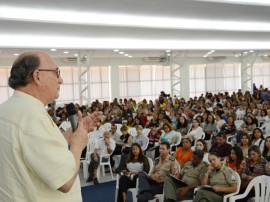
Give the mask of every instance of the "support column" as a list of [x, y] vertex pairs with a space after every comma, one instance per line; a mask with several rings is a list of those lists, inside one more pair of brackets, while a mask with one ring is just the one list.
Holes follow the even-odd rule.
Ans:
[[120, 98], [119, 81], [119, 68], [117, 64], [112, 62], [111, 61], [110, 68], [110, 82], [109, 80], [110, 86], [110, 101], [111, 101], [115, 98], [119, 99]]
[[244, 91], [242, 92], [249, 91], [252, 93], [253, 93], [253, 66], [258, 54], [258, 51], [254, 51], [256, 52], [241, 53], [241, 89]]
[[86, 105], [90, 106], [91, 102], [91, 98], [90, 79], [90, 67], [93, 60], [92, 54], [94, 53], [91, 51], [87, 51], [87, 55], [85, 56], [81, 56], [80, 53], [78, 53], [77, 60], [78, 73], [79, 79], [78, 78], [79, 83], [79, 87], [80, 105], [88, 104]]

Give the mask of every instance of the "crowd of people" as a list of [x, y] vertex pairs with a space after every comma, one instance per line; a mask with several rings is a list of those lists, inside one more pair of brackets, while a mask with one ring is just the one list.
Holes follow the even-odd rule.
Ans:
[[[156, 159], [161, 159], [161, 145], [165, 143], [170, 146], [177, 142], [176, 132], [180, 133], [182, 141], [175, 150], [174, 154], [168, 154], [171, 161], [176, 162], [180, 169], [180, 174], [176, 174], [176, 178], [182, 179], [186, 184], [185, 188], [180, 186], [169, 177], [163, 174], [160, 181], [152, 179], [157, 184], [162, 187], [162, 191], [155, 191], [152, 185], [145, 191], [138, 195], [139, 201], [150, 200], [156, 193], [164, 192], [164, 199], [168, 202], [194, 197], [191, 193], [196, 186], [209, 184], [213, 189], [199, 191], [194, 200], [198, 201], [205, 196], [214, 200], [222, 201], [223, 195], [236, 191], [236, 178], [234, 172], [238, 173], [241, 178], [241, 191], [245, 190], [250, 180], [259, 175], [270, 175], [270, 138], [267, 133], [270, 112], [269, 91], [261, 85], [258, 89], [254, 84], [252, 94], [248, 91], [244, 93], [240, 90], [231, 94], [227, 92], [214, 94], [208, 92], [198, 97], [190, 98], [187, 102], [184, 98], [171, 97], [162, 91], [158, 98], [154, 101], [143, 100], [137, 103], [132, 99], [115, 99], [110, 104], [107, 100], [102, 103], [97, 100], [92, 103], [90, 107], [76, 105], [77, 109], [85, 116], [96, 111], [102, 111], [104, 119], [100, 122], [101, 126], [107, 123], [111, 123], [111, 137], [115, 140], [117, 149], [111, 155], [121, 155], [121, 163], [115, 172], [135, 173], [136, 177], [127, 183], [128, 177], [120, 178], [120, 184], [124, 181], [125, 186], [121, 188], [121, 194], [119, 194], [118, 201], [126, 201], [126, 190], [131, 186], [135, 187], [135, 180], [138, 176], [143, 181], [147, 180], [141, 176], [143, 172], [148, 172], [141, 156], [139, 161], [142, 165], [138, 166], [138, 157], [134, 153], [133, 145], [137, 145], [140, 155], [144, 155], [147, 150], [154, 151]], [[65, 107], [56, 109], [54, 114], [50, 114], [60, 128], [65, 121]], [[200, 170], [199, 174], [186, 173], [185, 169], [193, 167], [195, 173]], [[147, 128], [151, 131], [147, 133], [148, 141], [142, 134], [143, 128]], [[118, 124], [122, 125], [120, 130], [123, 134], [114, 135]], [[129, 134], [130, 128], [136, 128], [137, 135]], [[135, 162], [136, 166], [130, 170], [127, 165], [131, 165]], [[166, 171], [175, 174], [172, 168]], [[255, 193], [250, 193], [247, 197], [252, 197]], [[197, 180], [190, 181], [192, 177]], [[161, 163], [157, 161], [155, 165]], [[173, 189], [176, 193], [171, 193]], [[201, 170], [204, 166], [203, 173]]]

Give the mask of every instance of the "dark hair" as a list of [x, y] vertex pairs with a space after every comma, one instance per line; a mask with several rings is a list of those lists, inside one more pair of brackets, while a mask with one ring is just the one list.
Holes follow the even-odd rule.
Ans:
[[134, 159], [134, 155], [132, 151], [133, 147], [138, 147], [139, 149], [138, 161], [141, 162], [143, 162], [144, 154], [144, 153], [141, 147], [138, 143], [133, 143], [130, 149], [127, 160], [126, 162], [128, 163], [133, 161]]
[[261, 135], [261, 137], [260, 138], [264, 140], [266, 138], [264, 138], [262, 130], [259, 128], [255, 128], [253, 131], [252, 135], [251, 136], [252, 142], [255, 138], [254, 133], [255, 133], [255, 129], [256, 130], [260, 131]]
[[247, 137], [247, 138], [249, 142], [248, 146], [251, 146], [252, 142], [251, 138], [250, 137], [247, 133], [242, 132], [241, 134], [240, 141], [240, 145], [242, 146], [241, 140], [243, 136]]
[[161, 142], [160, 145], [166, 145], [167, 149], [170, 149], [170, 144], [167, 142]]
[[[195, 142], [198, 143], [196, 142], [201, 142], [202, 143], [204, 147], [203, 152], [207, 153], [208, 151], [207, 145], [206, 141], [202, 139], [199, 139]], [[196, 148], [196, 145], [195, 146]]]
[[261, 155], [261, 151], [259, 146], [255, 145], [253, 145], [249, 147], [248, 152], [248, 156], [251, 151], [257, 152], [256, 153]]
[[197, 156], [199, 159], [203, 159], [204, 155], [204, 152], [201, 150], [195, 149], [197, 150], [193, 151], [193, 155]]
[[[177, 129], [180, 129], [181, 127], [185, 127], [184, 128], [188, 126], [188, 122], [186, 118], [184, 116], [180, 116], [178, 120], [177, 121], [177, 127], [176, 125]], [[181, 117], [184, 118], [184, 123], [182, 124], [180, 123], [180, 119]]]
[[226, 139], [226, 136], [224, 132], [221, 131], [217, 133], [216, 137], [223, 137], [221, 138]]
[[34, 53], [24, 53], [18, 57], [13, 64], [8, 81], [9, 86], [14, 89], [21, 86], [25, 86], [30, 82], [31, 78], [30, 76], [34, 70], [36, 70], [40, 65], [40, 59], [38, 55]]
[[[230, 151], [232, 150], [234, 151], [236, 156], [237, 156], [236, 164], [236, 168], [238, 169], [240, 165], [244, 158], [242, 149], [238, 146], [233, 146]], [[232, 161], [231, 156], [229, 156], [229, 161], [232, 162], [233, 162], [233, 159]]]
[[210, 155], [208, 156], [213, 155], [217, 157], [220, 158], [220, 155], [218, 153], [214, 152], [210, 152], [209, 154]]
[[270, 136], [269, 136], [267, 137], [266, 137], [265, 141], [264, 148], [262, 156], [266, 158], [269, 151], [269, 150], [266, 146], [266, 140], [269, 139], [270, 139]]

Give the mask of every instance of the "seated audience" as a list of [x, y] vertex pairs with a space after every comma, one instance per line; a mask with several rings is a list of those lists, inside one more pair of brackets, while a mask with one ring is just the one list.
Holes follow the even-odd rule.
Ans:
[[256, 145], [260, 147], [262, 153], [263, 151], [265, 142], [263, 134], [261, 129], [259, 128], [255, 128], [253, 131], [251, 138], [252, 140], [252, 145]]
[[176, 131], [180, 132], [182, 136], [186, 135], [188, 133], [189, 127], [187, 119], [183, 116], [180, 116], [177, 122], [176, 127]]
[[169, 151], [170, 153], [170, 146], [168, 142], [162, 142], [160, 146], [160, 157], [156, 159], [155, 160], [155, 165], [152, 171], [149, 176], [143, 173], [139, 173], [139, 191], [137, 196], [138, 200], [137, 202], [146, 202], [150, 200], [154, 199], [154, 195], [163, 193], [163, 185], [165, 178], [167, 174], [171, 174], [175, 176], [178, 176], [179, 169], [179, 165], [175, 159], [174, 157], [170, 156]]
[[191, 156], [193, 152], [191, 148], [191, 139], [186, 137], [183, 137], [182, 140], [182, 144], [183, 146], [178, 148], [175, 152], [175, 154], [174, 155], [179, 164], [180, 164], [181, 168], [185, 165], [185, 163], [189, 161]]
[[257, 127], [256, 126], [254, 119], [251, 115], [247, 115], [246, 120], [245, 118], [245, 123], [243, 125], [240, 129], [241, 132], [246, 132], [244, 133], [252, 134], [253, 130]]
[[213, 144], [209, 151], [211, 153], [216, 153], [223, 161], [224, 159], [224, 158], [230, 155], [230, 150], [232, 146], [226, 142], [226, 135], [221, 132], [219, 132], [216, 136], [216, 143]]
[[144, 156], [144, 154], [139, 144], [137, 143], [133, 143], [135, 144], [132, 144], [130, 152], [126, 163], [126, 167], [123, 169], [122, 174], [119, 180], [119, 188], [118, 193], [117, 202], [127, 202], [127, 190], [130, 188], [135, 188], [136, 186], [136, 181], [139, 173], [144, 172], [148, 173], [150, 168], [149, 165], [148, 158]]
[[149, 142], [148, 137], [142, 134], [143, 128], [142, 126], [138, 125], [136, 127], [137, 136], [134, 137], [132, 141], [129, 145], [127, 143], [126, 145], [122, 147], [122, 153], [119, 165], [115, 172], [118, 173], [126, 166], [126, 162], [128, 155], [129, 151], [130, 153], [130, 148], [133, 143], [138, 143], [144, 151], [147, 147], [147, 143]]
[[233, 170], [222, 163], [221, 159], [218, 155], [214, 153], [210, 153], [209, 155], [209, 159], [210, 165], [207, 170], [207, 171], [201, 181], [201, 185], [209, 185], [212, 187], [210, 188], [202, 188], [198, 190], [193, 201], [194, 202], [210, 201], [213, 202], [223, 202], [223, 196], [226, 194], [232, 193], [236, 191], [237, 187], [236, 182], [236, 178]]
[[220, 132], [224, 132], [222, 133], [225, 134], [227, 136], [234, 136], [236, 132], [236, 125], [235, 127], [233, 116], [229, 115], [227, 116], [227, 120], [225, 124], [221, 127]]
[[[120, 135], [120, 140], [118, 139], [114, 139], [116, 143], [116, 147], [111, 156], [110, 157], [111, 166], [114, 167], [115, 161], [114, 163], [113, 156], [117, 155], [121, 155], [123, 150], [123, 147], [130, 144], [132, 142], [133, 138], [133, 136], [132, 136], [128, 133], [128, 129], [126, 125], [122, 125], [120, 129], [122, 133], [121, 137]], [[117, 127], [116, 125], [112, 125], [111, 128], [112, 134], [114, 131], [114, 135], [116, 133]], [[129, 150], [125, 151], [128, 152], [128, 151]]]
[[266, 136], [265, 143], [263, 153], [263, 157], [268, 161], [270, 161], [270, 136], [268, 136], [267, 138]]
[[172, 130], [172, 125], [168, 123], [164, 123], [163, 128], [162, 134], [161, 134], [159, 142], [161, 144], [163, 142], [168, 142], [170, 145], [176, 142], [176, 139], [175, 132], [176, 131]]
[[[249, 155], [249, 159], [247, 160], [246, 161], [246, 165], [244, 169], [243, 168], [243, 173], [241, 176], [241, 186], [240, 193], [243, 193], [248, 185], [248, 184], [253, 178], [261, 175], [265, 175], [270, 176], [270, 166], [266, 159], [265, 159], [262, 157], [260, 147], [256, 145], [252, 145], [249, 149], [248, 151]], [[240, 201], [246, 201], [250, 198], [255, 196], [254, 190], [251, 190], [247, 197], [246, 197]]]
[[218, 114], [219, 110], [215, 115], [216, 119], [216, 123], [218, 130], [219, 131], [220, 131], [222, 126], [226, 123], [224, 119], [222, 119], [222, 116], [219, 112]]
[[116, 145], [114, 140], [111, 138], [110, 137], [111, 135], [109, 131], [105, 131], [103, 134], [103, 138], [98, 139], [95, 143], [94, 148], [94, 152], [92, 153], [90, 158], [91, 158], [90, 164], [88, 168], [89, 174], [89, 176], [86, 182], [89, 182], [94, 181], [94, 184], [99, 184], [98, 180], [97, 179], [97, 171], [99, 164], [100, 160], [100, 155], [105, 154], [111, 154], [114, 150]]
[[198, 150], [202, 150], [204, 153], [203, 161], [209, 163], [208, 157], [209, 155], [207, 145], [208, 144], [204, 141], [206, 140], [200, 139], [196, 141], [195, 147], [195, 151]]
[[203, 139], [207, 140], [210, 140], [213, 133], [215, 133], [219, 130], [218, 129], [215, 122], [214, 116], [211, 114], [210, 114], [207, 116], [206, 123], [204, 126], [203, 130], [205, 134], [205, 138]]
[[202, 138], [203, 130], [199, 125], [199, 122], [195, 119], [193, 119], [192, 124], [192, 126], [188, 132], [186, 136], [187, 137], [191, 138], [193, 142], [194, 141], [195, 141]]
[[252, 143], [250, 136], [246, 133], [242, 133], [240, 139], [240, 144], [239, 142], [240, 148], [241, 148], [243, 153], [244, 159], [247, 159], [248, 157], [248, 150]]
[[168, 176], [165, 178], [164, 187], [164, 201], [167, 202], [176, 202], [180, 200], [188, 200], [193, 199], [194, 193], [194, 188], [201, 184], [200, 183], [207, 169], [209, 164], [203, 161], [204, 154], [202, 150], [195, 150], [192, 155], [191, 157], [191, 161], [187, 162], [183, 168], [181, 170], [178, 178], [182, 180], [187, 185], [180, 184], [174, 179], [173, 178]]
[[230, 156], [225, 159], [225, 161], [226, 165], [235, 171], [240, 174], [242, 174], [242, 172], [246, 164], [244, 158], [242, 150], [239, 146], [233, 146], [230, 151]]
[[148, 135], [149, 142], [148, 147], [148, 149], [151, 148], [155, 147], [159, 142], [161, 134], [161, 130], [160, 132], [158, 125], [157, 127], [153, 126], [152, 128], [151, 126], [151, 130]]

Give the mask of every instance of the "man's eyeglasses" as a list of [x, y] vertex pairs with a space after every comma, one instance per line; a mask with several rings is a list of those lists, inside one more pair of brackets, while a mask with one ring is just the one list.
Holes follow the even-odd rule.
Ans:
[[39, 71], [52, 71], [56, 73], [58, 79], [60, 76], [60, 69], [58, 67], [54, 70], [50, 69], [36, 69]]

